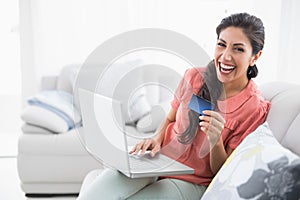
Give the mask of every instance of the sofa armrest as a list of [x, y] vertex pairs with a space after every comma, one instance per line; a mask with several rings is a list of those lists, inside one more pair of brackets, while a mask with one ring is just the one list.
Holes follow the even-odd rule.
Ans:
[[40, 91], [45, 90], [53, 90], [57, 89], [57, 83], [58, 77], [56, 76], [43, 76], [41, 79], [39, 91], [40, 89]]

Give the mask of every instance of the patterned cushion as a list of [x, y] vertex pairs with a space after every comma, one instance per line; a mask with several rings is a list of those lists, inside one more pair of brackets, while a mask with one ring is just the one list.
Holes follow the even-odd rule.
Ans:
[[222, 167], [208, 188], [203, 197], [202, 200], [219, 199], [300, 199], [300, 158], [289, 150], [280, 145], [273, 135], [266, 121], [266, 123], [262, 125], [254, 132], [245, 138], [245, 139], [235, 150]]

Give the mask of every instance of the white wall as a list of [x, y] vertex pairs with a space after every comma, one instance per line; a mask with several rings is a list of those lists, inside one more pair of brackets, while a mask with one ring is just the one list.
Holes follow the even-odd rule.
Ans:
[[225, 17], [225, 5], [226, 1], [204, 1], [200, 2], [196, 0], [188, 1], [184, 2], [179, 0], [162, 0], [142, 1], [120, 0], [101, 1], [93, 0], [66, 0], [62, 1], [58, 0], [26, 0], [30, 5], [31, 26], [33, 38], [33, 42], [34, 62], [35, 70], [38, 77], [43, 74], [56, 74], [61, 66], [73, 62], [82, 62], [88, 55], [92, 51], [99, 45], [106, 40], [116, 35], [126, 31], [140, 28], [149, 27], [164, 28], [180, 32], [195, 40], [205, 47], [209, 52], [213, 51], [211, 43], [215, 44], [215, 26], [221, 20], [220, 13]]
[[20, 58], [20, 50], [18, 24], [19, 24], [18, 13], [18, 0], [10, 0], [8, 1], [0, 1], [0, 67], [1, 71], [0, 72], [0, 134], [7, 134], [18, 133], [20, 129], [21, 121], [19, 116], [21, 107], [21, 81]]
[[296, 83], [300, 83], [300, 76], [299, 78], [300, 70], [299, 60], [300, 50], [300, 28], [299, 24], [300, 14], [299, 10], [300, 8], [300, 1], [296, 0], [291, 0], [287, 1], [282, 1], [282, 13], [280, 21], [278, 21], [280, 25], [280, 29], [279, 48], [278, 58], [274, 57], [278, 62], [278, 66], [277, 70], [278, 72], [276, 78], [280, 80], [285, 81]]
[[[267, 1], [253, 0], [189, 0], [185, 1], [179, 0], [142, 0], [138, 1], [126, 0], [109, 0], [105, 1], [89, 0], [20, 0], [22, 24], [21, 32], [23, 60], [22, 64], [23, 78], [23, 98], [33, 93], [37, 88], [37, 83], [40, 77], [45, 74], [57, 74], [63, 65], [71, 63], [82, 63], [93, 50], [105, 40], [125, 31], [147, 27], [152, 27], [168, 29], [179, 32], [192, 39], [202, 46], [212, 58], [216, 39], [215, 28], [224, 16], [237, 12], [248, 12], [256, 15], [262, 19], [266, 28], [266, 42], [263, 56], [258, 63], [260, 73], [257, 82], [265, 82], [275, 80], [291, 80], [300, 83], [294, 74], [292, 79], [289, 78], [296, 69], [291, 61], [287, 63], [291, 67], [282, 74], [282, 54], [290, 60], [297, 52], [297, 46], [290, 45], [299, 40], [296, 35], [299, 31], [296, 21], [298, 15], [296, 11], [300, 8], [297, 0], [286, 1], [280, 0]], [[288, 47], [283, 41], [288, 34], [291, 40]], [[281, 27], [286, 27], [285, 32]]]
[[257, 63], [257, 66], [259, 70], [259, 75], [254, 79], [257, 83], [261, 83], [278, 80], [277, 77], [278, 71], [277, 73], [278, 63], [277, 59], [279, 52], [279, 39], [281, 30], [279, 21], [280, 21], [282, 9], [282, 0], [273, 0], [272, 2], [268, 1], [254, 0], [245, 0], [241, 1], [237, 0], [234, 0], [228, 5], [230, 13], [242, 12], [245, 11], [257, 16], [257, 17], [261, 18], [264, 24], [265, 28], [265, 45], [263, 50], [263, 54]]

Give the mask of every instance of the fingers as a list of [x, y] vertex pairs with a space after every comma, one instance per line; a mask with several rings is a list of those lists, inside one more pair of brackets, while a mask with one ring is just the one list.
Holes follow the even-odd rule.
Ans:
[[138, 147], [136, 146], [139, 144], [137, 144], [128, 152], [131, 154], [132, 154], [136, 151]]
[[151, 145], [151, 140], [145, 140], [144, 145], [142, 147], [141, 151], [141, 155], [144, 155], [146, 151], [147, 150], [148, 150]]
[[224, 118], [218, 113], [214, 111], [204, 111], [203, 113], [207, 115], [205, 116], [201, 116], [198, 118], [202, 121], [199, 124], [200, 126], [205, 128], [208, 129], [210, 127], [215, 127], [219, 129], [224, 129], [224, 126], [226, 122]]
[[218, 113], [213, 111], [209, 111], [209, 112], [204, 111], [205, 116], [201, 116], [198, 118], [202, 121], [199, 124], [202, 131], [206, 134], [212, 148], [219, 140], [220, 140], [222, 131], [223, 131], [225, 123], [225, 119]]
[[159, 152], [161, 147], [159, 146], [161, 145], [155, 145], [153, 149], [151, 150], [150, 155], [153, 157]]
[[128, 153], [133, 154], [139, 154], [143, 155], [145, 154], [147, 150], [151, 150], [150, 154], [151, 156], [155, 156], [156, 153], [160, 151], [160, 145], [153, 139], [146, 139], [135, 145], [131, 151]]
[[212, 146], [213, 145], [220, 139], [220, 137], [222, 132], [224, 128], [226, 122], [224, 118], [218, 113], [214, 111], [204, 111], [202, 112], [206, 115], [205, 116], [201, 116], [198, 118], [202, 121], [199, 124], [202, 131], [207, 134], [207, 136]]
[[138, 154], [143, 148], [145, 141], [144, 140], [134, 146], [133, 149], [128, 153], [133, 154]]
[[200, 126], [201, 130], [209, 136], [218, 135], [220, 135], [222, 129], [216, 128], [218, 127], [210, 126], [208, 123], [204, 122], [200, 122]]
[[201, 128], [209, 129], [210, 128], [216, 128], [222, 130], [224, 129], [224, 123], [219, 121], [214, 118], [210, 117], [201, 116], [200, 118], [201, 122], [198, 124], [202, 127]]
[[225, 124], [226, 121], [225, 120], [221, 114], [217, 112], [209, 110], [206, 110], [202, 112], [204, 113], [204, 114], [209, 116], [224, 124]]

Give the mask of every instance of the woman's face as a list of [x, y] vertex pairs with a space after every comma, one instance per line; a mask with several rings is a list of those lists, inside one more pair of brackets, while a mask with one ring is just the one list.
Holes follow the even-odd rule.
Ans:
[[246, 35], [243, 32], [241, 28], [233, 27], [228, 27], [220, 32], [220, 33], [215, 50], [215, 64], [217, 71], [218, 79], [223, 82], [225, 86], [229, 84], [233, 84], [236, 86], [245, 86], [248, 82], [247, 74], [247, 70], [249, 65], [254, 66], [256, 59], [260, 56], [252, 56], [252, 47], [250, 42]]

